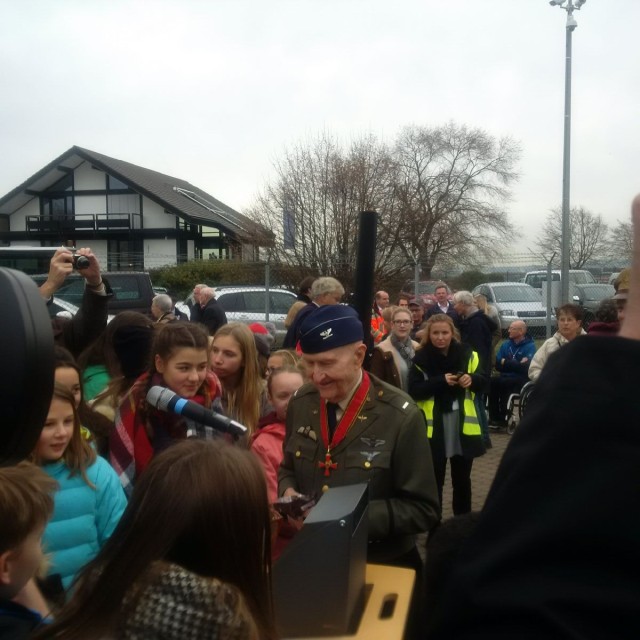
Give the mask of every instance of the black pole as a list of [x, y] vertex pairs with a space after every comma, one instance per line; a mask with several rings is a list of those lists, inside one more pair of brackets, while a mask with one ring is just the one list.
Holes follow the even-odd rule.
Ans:
[[[372, 308], [374, 293], [373, 289], [376, 247], [377, 221], [377, 213], [373, 211], [360, 211], [357, 257], [353, 305], [358, 313], [364, 328], [365, 341], [368, 347], [368, 356], [372, 353], [373, 346], [370, 329]], [[368, 368], [369, 356], [365, 361], [365, 368]]]

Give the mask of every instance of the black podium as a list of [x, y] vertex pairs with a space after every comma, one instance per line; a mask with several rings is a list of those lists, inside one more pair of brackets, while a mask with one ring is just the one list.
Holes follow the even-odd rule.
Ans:
[[343, 635], [355, 632], [364, 605], [368, 523], [368, 489], [366, 483], [333, 488], [326, 492], [309, 514], [303, 526], [275, 564], [273, 570], [273, 584], [277, 625], [280, 637], [310, 637]]

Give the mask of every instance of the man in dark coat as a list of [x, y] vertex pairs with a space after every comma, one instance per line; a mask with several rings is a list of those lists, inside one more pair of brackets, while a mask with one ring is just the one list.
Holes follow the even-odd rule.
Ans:
[[[495, 322], [478, 308], [474, 301], [473, 296], [469, 291], [459, 291], [454, 294], [454, 311], [458, 316], [458, 327], [460, 331], [462, 342], [469, 345], [479, 356], [479, 368], [486, 377], [490, 379], [491, 373], [492, 341], [493, 333], [497, 328]], [[486, 411], [486, 393], [478, 393], [475, 397], [476, 409], [485, 447], [490, 448], [492, 445], [489, 433], [489, 423]]]
[[209, 287], [205, 284], [198, 284], [194, 286], [192, 294], [193, 301], [187, 299], [186, 304], [189, 310], [189, 320], [192, 322], [201, 322], [201, 316], [202, 312], [200, 295], [202, 290]]
[[425, 316], [427, 320], [433, 315], [440, 313], [447, 315], [451, 318], [456, 326], [459, 326], [460, 318], [453, 305], [448, 298], [449, 293], [447, 286], [443, 283], [438, 283], [435, 288], [434, 293], [436, 300], [435, 304], [431, 305], [427, 310]]
[[[72, 319], [54, 317], [51, 322], [56, 344], [65, 347], [77, 358], [82, 351], [96, 340], [106, 327], [108, 314], [107, 304], [113, 293], [107, 281], [101, 277], [100, 265], [97, 258], [89, 248], [79, 248], [75, 254], [87, 258], [88, 266], [77, 270], [85, 279], [85, 291], [78, 311]], [[62, 247], [55, 252], [51, 260], [47, 279], [38, 289], [45, 300], [50, 301], [55, 294], [63, 285], [67, 276], [73, 272], [74, 266], [74, 253], [68, 248]]]
[[640, 405], [637, 401], [637, 376], [640, 360], [640, 195], [633, 201], [634, 259], [626, 308], [619, 336], [597, 336], [576, 339], [552, 355], [541, 374], [527, 410], [504, 455], [474, 533], [462, 547], [444, 592], [443, 604], [432, 639], [455, 639], [634, 638], [640, 634], [638, 568], [640, 564], [640, 464]]
[[283, 343], [283, 348], [288, 349], [295, 349], [297, 345], [300, 335], [300, 328], [306, 317], [321, 306], [339, 304], [344, 295], [345, 291], [341, 283], [333, 277], [320, 277], [313, 281], [310, 291], [311, 298], [311, 302], [301, 309], [295, 317], [286, 334]]
[[215, 298], [215, 289], [207, 287], [200, 290], [201, 312], [199, 322], [206, 327], [212, 337], [219, 328], [227, 323], [226, 315], [223, 309], [217, 302]]

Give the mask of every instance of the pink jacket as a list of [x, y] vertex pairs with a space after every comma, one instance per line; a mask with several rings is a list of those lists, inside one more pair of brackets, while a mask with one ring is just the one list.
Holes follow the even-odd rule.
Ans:
[[286, 427], [284, 422], [274, 422], [259, 429], [254, 436], [251, 442], [250, 449], [258, 458], [264, 468], [267, 484], [268, 499], [272, 504], [278, 497], [278, 470], [283, 457], [283, 451], [282, 447], [285, 436]]

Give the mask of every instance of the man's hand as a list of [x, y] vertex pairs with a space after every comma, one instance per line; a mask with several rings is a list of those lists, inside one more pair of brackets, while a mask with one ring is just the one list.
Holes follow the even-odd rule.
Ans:
[[291, 487], [289, 487], [284, 492], [282, 497], [297, 496], [303, 495]]
[[619, 335], [631, 339], [640, 340], [640, 194], [634, 198], [632, 205], [633, 249], [633, 254], [631, 267], [629, 291], [623, 320]]
[[521, 364], [525, 364], [530, 360], [526, 357], [523, 357], [520, 361]]
[[73, 253], [65, 247], [61, 247], [56, 251], [51, 260], [47, 280], [39, 288], [41, 294], [45, 299], [49, 299], [62, 286], [67, 276], [73, 271]]
[[102, 281], [100, 273], [100, 266], [96, 257], [89, 248], [81, 248], [76, 251], [76, 255], [82, 255], [88, 258], [90, 263], [89, 267], [78, 271], [85, 279], [88, 285], [95, 287], [100, 285]]

